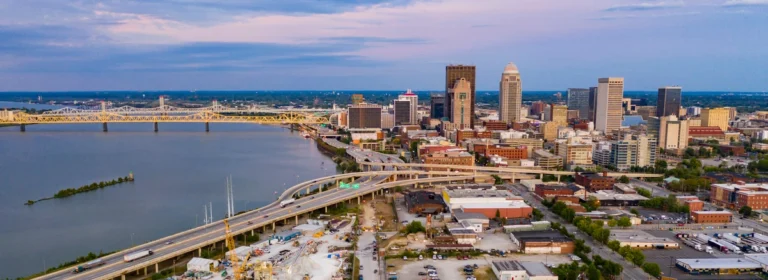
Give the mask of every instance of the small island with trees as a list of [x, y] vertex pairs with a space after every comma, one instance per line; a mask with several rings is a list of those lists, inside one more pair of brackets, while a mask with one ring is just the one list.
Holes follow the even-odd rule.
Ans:
[[81, 193], [89, 192], [93, 191], [107, 187], [129, 182], [133, 182], [134, 178], [133, 173], [129, 173], [129, 175], [124, 177], [119, 177], [110, 181], [104, 181], [91, 183], [90, 185], [85, 185], [78, 188], [71, 188], [63, 189], [57, 192], [53, 197], [49, 197], [36, 200], [29, 200], [24, 204], [30, 206], [38, 202], [47, 200], [60, 198], [64, 198], [75, 195]]

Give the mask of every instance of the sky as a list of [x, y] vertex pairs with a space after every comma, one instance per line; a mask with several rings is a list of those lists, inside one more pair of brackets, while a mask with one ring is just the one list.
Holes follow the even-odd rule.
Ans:
[[689, 91], [768, 91], [768, 0], [361, 0], [65, 0], [0, 0], [0, 91], [147, 90], [401, 90], [443, 90], [446, 64], [471, 64], [477, 66], [477, 90], [497, 90], [501, 73], [507, 63], [514, 62], [521, 72], [524, 90], [560, 90], [570, 87], [594, 87], [599, 77], [624, 77], [626, 90], [654, 90], [661, 86], [678, 85]]

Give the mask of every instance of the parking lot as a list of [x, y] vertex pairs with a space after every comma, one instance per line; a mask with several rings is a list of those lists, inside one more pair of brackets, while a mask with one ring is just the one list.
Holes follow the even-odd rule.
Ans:
[[691, 275], [677, 268], [674, 264], [676, 259], [683, 258], [742, 258], [744, 255], [730, 254], [725, 254], [717, 251], [713, 254], [709, 254], [705, 252], [698, 251], [684, 244], [683, 245], [681, 240], [675, 237], [676, 232], [664, 231], [646, 231], [651, 235], [659, 237], [663, 237], [673, 239], [681, 243], [680, 249], [666, 250], [643, 250], [647, 262], [652, 262], [656, 263], [661, 267], [662, 273], [666, 276], [681, 279], [761, 279], [748, 275]]
[[687, 215], [683, 213], [676, 213], [666, 212], [658, 210], [650, 209], [640, 207], [635, 209], [640, 213], [643, 223], [656, 224], [676, 224], [680, 222], [687, 223]]
[[[521, 261], [544, 262], [555, 265], [563, 263], [568, 263], [572, 260], [566, 255], [513, 255], [512, 257], [506, 258], [481, 258], [465, 260], [448, 259], [446, 260], [437, 260], [427, 259], [419, 261], [388, 260], [388, 263], [396, 264], [397, 273], [398, 279], [411, 280], [419, 280], [424, 279], [427, 275], [419, 275], [419, 272], [426, 272], [424, 266], [431, 265], [435, 267], [440, 280], [464, 280], [467, 278], [462, 269], [467, 265], [474, 266], [475, 264], [479, 267], [474, 275], [485, 274], [493, 260], [516, 260]], [[478, 280], [484, 279], [482, 277], [478, 277]], [[485, 279], [496, 279], [494, 277]], [[387, 270], [392, 270], [392, 267]]]

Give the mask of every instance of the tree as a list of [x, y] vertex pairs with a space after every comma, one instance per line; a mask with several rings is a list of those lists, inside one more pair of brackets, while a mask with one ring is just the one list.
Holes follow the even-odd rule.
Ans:
[[495, 181], [494, 183], [495, 185], [499, 185], [503, 184], [503, 180], [498, 175], [492, 174], [491, 177], [493, 177]]
[[406, 226], [406, 231], [409, 233], [426, 232], [426, 230], [424, 226], [418, 221], [412, 221], [411, 223]]
[[620, 227], [624, 227], [624, 228], [632, 226], [630, 218], [626, 217], [622, 217], [618, 220], [617, 225]]
[[752, 212], [752, 208], [749, 206], [743, 206], [739, 209], [739, 213], [743, 215], [744, 216], [750, 216]]
[[658, 264], [650, 262], [643, 264], [643, 266], [642, 267], [645, 272], [655, 277], [660, 277], [661, 275], [661, 270]]
[[630, 182], [630, 179], [625, 175], [621, 175], [623, 176], [619, 177], [618, 181], [621, 183], [622, 183], [626, 184]]
[[600, 280], [601, 275], [599, 270], [596, 268], [594, 264], [590, 264], [588, 267], [587, 272], [587, 279], [590, 280]]
[[612, 240], [607, 243], [607, 246], [614, 251], [618, 251], [619, 250], [621, 246], [620, 247], [620, 242], [616, 240]]
[[587, 211], [592, 211], [596, 210], [600, 207], [600, 203], [598, 199], [596, 197], [592, 196], [591, 195], [583, 205]]
[[609, 227], [616, 227], [617, 225], [617, 221], [613, 219], [612, 219], [610, 220], [609, 220], [607, 224], [608, 224]]

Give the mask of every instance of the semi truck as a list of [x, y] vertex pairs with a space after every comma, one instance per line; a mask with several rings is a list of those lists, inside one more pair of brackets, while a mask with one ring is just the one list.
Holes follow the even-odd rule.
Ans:
[[288, 199], [280, 202], [280, 206], [284, 208], [286, 206], [293, 203], [294, 201], [295, 203], [295, 199], [291, 198], [292, 199]]
[[131, 262], [137, 259], [152, 255], [154, 252], [150, 249], [146, 249], [144, 250], [139, 251], [125, 255], [124, 256], [124, 261], [127, 262]]
[[81, 265], [77, 266], [73, 271], [73, 273], [78, 273], [105, 264], [105, 261], [101, 259], [96, 259]]

